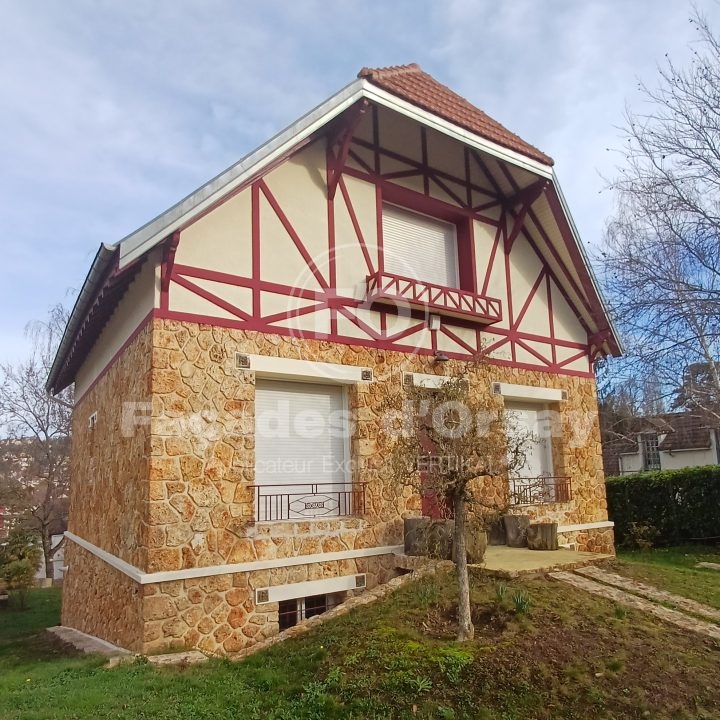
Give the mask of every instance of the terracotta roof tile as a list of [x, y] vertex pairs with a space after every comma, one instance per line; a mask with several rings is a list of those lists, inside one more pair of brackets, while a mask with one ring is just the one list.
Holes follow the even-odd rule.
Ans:
[[505, 128], [482, 111], [422, 70], [418, 64], [413, 64], [381, 68], [362, 68], [357, 77], [365, 79], [377, 86], [427, 111], [437, 115], [486, 139], [545, 164], [552, 165], [553, 159]]

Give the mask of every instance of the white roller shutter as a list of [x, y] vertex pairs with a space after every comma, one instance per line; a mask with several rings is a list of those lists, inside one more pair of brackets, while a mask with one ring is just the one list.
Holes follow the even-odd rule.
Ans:
[[456, 229], [454, 225], [387, 204], [383, 206], [383, 230], [384, 268], [387, 273], [411, 277], [419, 281], [450, 287], [458, 287], [457, 252]]
[[[343, 386], [257, 379], [256, 387], [255, 414], [256, 428], [256, 484], [267, 488], [260, 491], [263, 497], [274, 495], [328, 493], [338, 498], [337, 494], [345, 488], [346, 419], [344, 413]], [[259, 520], [285, 519], [283, 510], [269, 510], [270, 504], [263, 500], [257, 510]], [[319, 508], [317, 513], [289, 513], [289, 518], [323, 515], [323, 508]]]

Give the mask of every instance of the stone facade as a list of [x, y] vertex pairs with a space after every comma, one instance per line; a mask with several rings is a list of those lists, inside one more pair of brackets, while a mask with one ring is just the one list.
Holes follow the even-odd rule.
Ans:
[[[277, 604], [255, 605], [255, 588], [366, 572], [370, 589], [396, 575], [392, 554], [308, 564], [291, 564], [301, 556], [403, 544], [403, 517], [421, 515], [421, 499], [413, 488], [397, 484], [384, 460], [380, 410], [387, 393], [400, 391], [401, 372], [433, 373], [428, 357], [177, 321], [153, 319], [75, 407], [70, 531], [149, 574], [257, 561], [288, 561], [287, 567], [139, 585], [71, 542], [62, 622], [136, 651], [149, 652], [174, 647], [197, 647], [207, 652], [235, 653], [278, 632]], [[362, 517], [279, 523], [256, 523], [252, 488], [255, 462], [254, 372], [235, 369], [236, 352], [373, 368], [376, 380], [348, 386], [348, 407], [357, 422], [350, 449], [355, 465], [353, 481], [366, 483], [366, 512]], [[607, 520], [601, 452], [594, 379], [483, 364], [470, 372], [470, 386], [486, 393], [494, 381], [563, 389], [568, 392], [568, 402], [558, 403], [563, 435], [553, 441], [555, 473], [573, 478], [573, 501], [525, 509], [536, 519], [555, 520], [565, 525]], [[574, 532], [580, 550], [612, 551], [612, 531]], [[502, 507], [508, 495], [504, 479], [477, 490]], [[591, 419], [583, 443], [572, 443], [579, 417]], [[461, 373], [461, 366], [452, 361], [443, 364], [442, 374]], [[123, 413], [135, 421], [131, 433], [122, 432]], [[98, 412], [95, 430], [88, 429], [90, 415]]]

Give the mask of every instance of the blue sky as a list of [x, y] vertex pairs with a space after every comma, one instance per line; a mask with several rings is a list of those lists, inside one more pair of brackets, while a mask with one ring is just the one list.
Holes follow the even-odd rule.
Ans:
[[[666, 53], [682, 64], [696, 33], [688, 19], [691, 7], [680, 0], [446, 0], [442, 2], [357, 2], [190, 0], [118, 1], [112, 0], [0, 0], [0, 288], [0, 362], [19, 357], [25, 351], [24, 326], [57, 302], [72, 303], [100, 242], [115, 243], [352, 80], [361, 67], [415, 62], [555, 159], [558, 175], [585, 243], [598, 243], [613, 201], [601, 176], [610, 176], [619, 158], [606, 148], [619, 146], [618, 129], [626, 102], [640, 111], [637, 78], [652, 82]], [[708, 0], [698, 3], [718, 27], [720, 6]]]

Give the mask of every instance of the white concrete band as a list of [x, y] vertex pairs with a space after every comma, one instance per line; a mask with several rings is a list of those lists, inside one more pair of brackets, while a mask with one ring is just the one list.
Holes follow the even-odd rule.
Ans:
[[559, 389], [523, 385], [506, 383], [498, 383], [500, 390], [499, 394], [509, 399], [513, 399], [535, 401], [558, 402], [563, 399], [562, 395], [563, 391]]
[[261, 355], [248, 355], [250, 362], [250, 370], [255, 372], [256, 377], [275, 379], [296, 380], [300, 379], [309, 381], [351, 384], [362, 382], [362, 372], [371, 369], [363, 367], [316, 361], [304, 360]]
[[558, 533], [565, 533], [588, 530], [610, 528], [614, 527], [614, 521], [599, 521], [596, 522], [558, 526]]
[[363, 578], [363, 583], [360, 587], [364, 588], [365, 574], [353, 574], [353, 575], [329, 578], [318, 580], [285, 584], [257, 589], [256, 596], [267, 590], [267, 599], [256, 604], [262, 604], [313, 596], [358, 589], [358, 578]]
[[141, 585], [193, 578], [209, 577], [217, 575], [256, 571], [284, 567], [288, 567], [382, 555], [388, 555], [404, 551], [402, 545], [374, 547], [361, 549], [316, 554], [213, 566], [190, 568], [178, 570], [147, 573], [69, 531], [65, 531], [65, 537], [137, 582]]
[[412, 372], [414, 373], [404, 373], [408, 375], [412, 375], [412, 381], [414, 386], [433, 389], [437, 389], [454, 379], [453, 377], [429, 374], [418, 373]]

